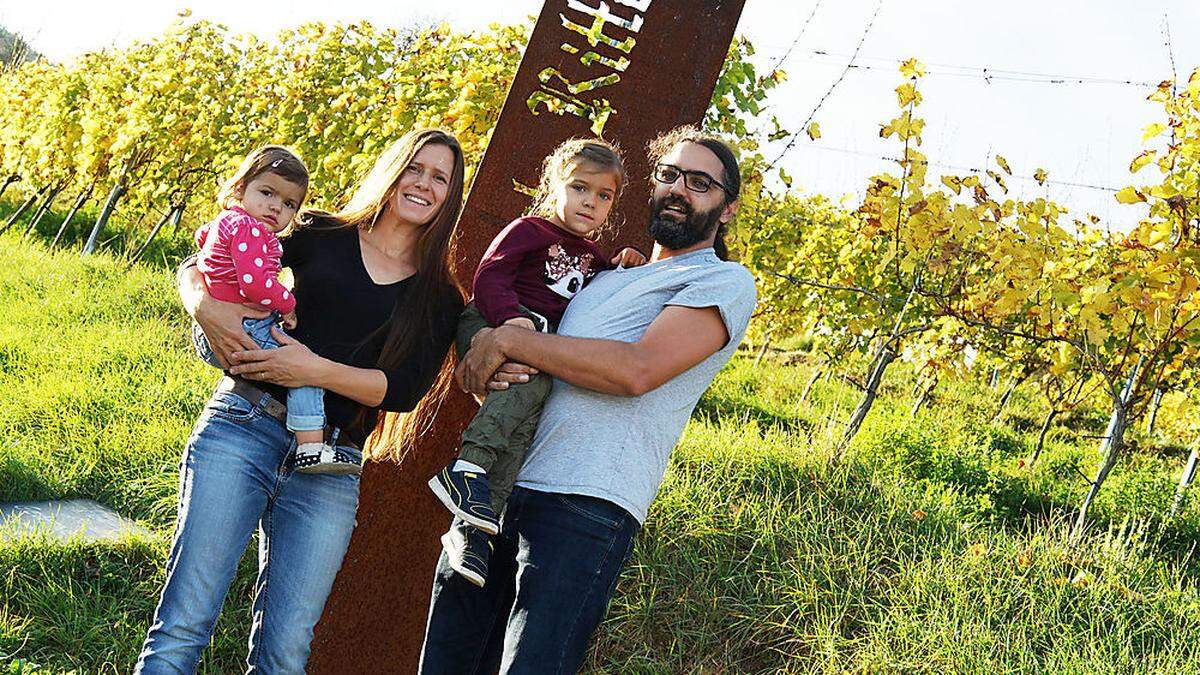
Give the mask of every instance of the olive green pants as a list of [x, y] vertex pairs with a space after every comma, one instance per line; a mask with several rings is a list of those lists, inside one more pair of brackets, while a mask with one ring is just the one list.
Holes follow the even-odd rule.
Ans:
[[[513, 383], [506, 389], [489, 392], [475, 416], [462, 434], [460, 459], [479, 465], [487, 472], [493, 509], [500, 515], [511, 491], [525, 454], [533, 438], [543, 405], [551, 389], [551, 377], [540, 372], [524, 383]], [[466, 353], [476, 332], [489, 326], [474, 304], [470, 302], [461, 314], [457, 329], [456, 345], [460, 359]], [[541, 331], [553, 330], [543, 319], [522, 307]]]

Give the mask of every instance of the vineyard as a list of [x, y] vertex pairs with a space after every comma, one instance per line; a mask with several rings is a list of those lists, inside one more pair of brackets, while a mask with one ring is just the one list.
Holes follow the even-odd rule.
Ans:
[[[913, 411], [931, 403], [939, 382], [958, 376], [1003, 378], [1006, 398], [1025, 381], [1036, 383], [1044, 393], [1047, 412], [1041, 437], [1026, 465], [1034, 467], [1056, 416], [1081, 405], [1099, 406], [1111, 412], [1075, 523], [1083, 527], [1089, 507], [1127, 448], [1127, 431], [1144, 420], [1149, 433], [1169, 428], [1184, 439], [1196, 435], [1190, 398], [1200, 337], [1200, 232], [1200, 69], [1183, 88], [1165, 80], [1149, 98], [1163, 105], [1163, 119], [1145, 127], [1146, 150], [1131, 160], [1130, 171], [1147, 181], [1116, 192], [1118, 202], [1146, 207], [1147, 215], [1129, 234], [1113, 234], [1095, 217], [1068, 221], [1067, 208], [1041, 198], [1023, 200], [1009, 197], [1005, 179], [1014, 172], [1002, 156], [983, 174], [929, 176], [929, 160], [920, 150], [924, 121], [918, 115], [922, 65], [911, 59], [900, 66], [903, 81], [896, 89], [899, 115], [881, 125], [880, 136], [896, 140], [895, 172], [874, 176], [857, 211], [844, 213], [823, 199], [763, 192], [753, 204], [752, 230], [743, 220], [742, 259], [756, 273], [765, 301], [758, 326], [765, 342], [773, 332], [811, 334], [823, 368], [843, 370], [849, 354], [865, 365], [853, 379], [863, 393], [846, 424], [842, 447], [849, 445], [870, 411], [891, 363], [899, 359], [915, 364], [920, 374]], [[1197, 459], [1194, 449], [1179, 486], [1186, 489]], [[1039, 168], [1033, 175], [1045, 182], [1047, 173]]]
[[[468, 35], [442, 27], [416, 30], [377, 29], [367, 22], [348, 25], [307, 24], [279, 33], [273, 41], [231, 34], [216, 23], [178, 21], [164, 36], [123, 50], [88, 54], [64, 65], [40, 61], [7, 70], [0, 79], [0, 198], [23, 194], [0, 231], [22, 220], [26, 233], [42, 232], [53, 246], [82, 237], [86, 254], [108, 244], [136, 259], [164, 228], [177, 235], [184, 212], [198, 222], [214, 214], [219, 183], [251, 149], [267, 142], [284, 142], [308, 162], [312, 181], [308, 204], [334, 206], [386, 145], [410, 128], [436, 125], [456, 134], [472, 166], [480, 159], [520, 56], [530, 26], [499, 26]], [[733, 45], [709, 121], [721, 129], [746, 131], [741, 115], [753, 114], [776, 79], [758, 77], [746, 59], [753, 48], [743, 41]], [[59, 203], [68, 207], [54, 230], [42, 222]], [[87, 203], [99, 209], [94, 218], [79, 219]], [[115, 212], [123, 226], [110, 225]], [[176, 236], [177, 245], [186, 245], [186, 236]]]
[[[796, 657], [813, 669], [962, 668], [1053, 669], [1053, 664], [1134, 663], [1142, 652], [1165, 655], [1166, 672], [1181, 667], [1177, 630], [1198, 605], [1192, 548], [1200, 525], [1200, 505], [1188, 495], [1200, 455], [1197, 366], [1200, 355], [1200, 69], [1185, 81], [1166, 80], [1149, 96], [1163, 111], [1144, 128], [1144, 151], [1129, 160], [1130, 182], [1113, 197], [1141, 218], [1128, 233], [1042, 197], [1019, 197], [1008, 189], [1015, 171], [1001, 155], [982, 173], [936, 174], [922, 144], [923, 64], [906, 60], [896, 74], [896, 111], [882, 115], [878, 135], [892, 143], [892, 169], [870, 178], [859, 204], [799, 191], [763, 154], [767, 143], [788, 134], [762, 112], [783, 71], [757, 72], [751, 43], [738, 39], [731, 49], [704, 123], [741, 148], [745, 189], [730, 251], [755, 274], [760, 300], [745, 351], [703, 400], [672, 469], [592, 663], [680, 670], [723, 662], [766, 672]], [[85, 310], [78, 296], [53, 311], [122, 332], [113, 362], [86, 361], [109, 384], [115, 368], [184, 349], [167, 273], [189, 250], [191, 229], [215, 213], [219, 181], [254, 146], [273, 141], [293, 145], [313, 171], [309, 204], [331, 208], [389, 141], [413, 126], [439, 125], [459, 136], [471, 168], [482, 156], [530, 27], [496, 26], [482, 32], [309, 24], [263, 40], [183, 17], [164, 35], [126, 48], [89, 54], [62, 65], [35, 60], [0, 73], [0, 250], [32, 276], [0, 275], [0, 382], [53, 381], [62, 407], [41, 420], [17, 394], [0, 406], [0, 429], [19, 442], [0, 445], [0, 499], [101, 496], [161, 529], [170, 526], [175, 461], [207, 372], [180, 356], [151, 369], [156, 381], [120, 384], [132, 399], [167, 408], [148, 441], [108, 391], [94, 399], [144, 458], [95, 433], [101, 418], [76, 404], [70, 365], [34, 367], [50, 358], [39, 344], [65, 327], [34, 312], [67, 269], [94, 280], [117, 306]], [[915, 629], [905, 660], [890, 662], [884, 653], [905, 639], [896, 624], [924, 598], [968, 604], [977, 589], [1017, 614], [1053, 604], [1050, 622], [1083, 655], [1078, 663], [1045, 644], [1051, 637], [1029, 628], [1030, 660], [995, 659], [985, 637], [964, 646], [924, 644], [936, 631]], [[119, 616], [101, 663], [120, 663], [151, 604], [157, 556], [137, 545], [115, 552], [75, 552], [123, 571], [137, 600]], [[887, 545], [828, 543], [778, 511], [771, 497], [815, 512], [813, 522], [897, 539], [891, 564]], [[33, 549], [0, 551], [18, 570], [0, 588], [43, 595], [45, 607], [65, 602], [62, 589], [37, 589], [32, 568], [52, 564]], [[820, 588], [795, 588], [796, 559], [828, 544], [846, 556]], [[908, 535], [962, 563], [963, 586], [919, 589], [938, 574]], [[24, 602], [0, 606], [0, 661], [14, 652], [21, 622], [5, 619], [40, 611]], [[65, 626], [38, 635], [36, 649], [84, 648]], [[886, 570], [864, 590], [848, 579], [870, 552]], [[1089, 644], [1080, 635], [1104, 631], [1099, 608], [1115, 604], [1120, 634]], [[963, 616], [934, 616], [945, 631], [988, 623], [967, 606]], [[728, 565], [740, 554], [776, 585], [768, 589]], [[1054, 588], [1024, 592], [996, 560]], [[119, 476], [87, 452], [136, 461]], [[69, 342], [81, 351], [97, 348], [103, 338], [89, 329]], [[238, 641], [226, 630], [214, 661], [239, 653]], [[843, 616], [823, 615], [819, 600], [845, 603]], [[694, 662], [676, 652], [680, 644], [704, 644]], [[921, 646], [948, 650], [923, 665]], [[664, 586], [684, 598], [664, 611]], [[669, 645], [661, 663], [642, 644]], [[881, 522], [856, 519], [857, 510], [874, 508]], [[774, 617], [764, 628], [746, 622], [758, 614]], [[720, 595], [737, 609], [708, 607]], [[1041, 167], [1017, 168], [1046, 182]], [[1162, 622], [1140, 631], [1137, 616]], [[652, 608], [666, 627], [648, 627]], [[1068, 592], [1096, 594], [1072, 604]], [[701, 624], [716, 638], [689, 631]]]

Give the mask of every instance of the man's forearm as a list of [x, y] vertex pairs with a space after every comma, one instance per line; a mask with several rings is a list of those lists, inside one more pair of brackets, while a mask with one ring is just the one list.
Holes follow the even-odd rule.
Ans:
[[496, 329], [496, 338], [507, 360], [526, 364], [576, 386], [604, 393], [627, 396], [640, 395], [646, 391], [638, 346], [634, 344], [613, 340], [568, 337], [503, 326]]

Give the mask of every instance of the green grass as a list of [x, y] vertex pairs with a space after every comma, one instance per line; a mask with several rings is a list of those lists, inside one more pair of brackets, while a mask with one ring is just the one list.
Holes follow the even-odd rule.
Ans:
[[[1031, 439], [1008, 428], [988, 429], [981, 399], [994, 399], [996, 393], [963, 382], [941, 406], [957, 414], [923, 414], [908, 421], [908, 401], [883, 402], [842, 463], [829, 462], [840, 418], [848, 414], [851, 392], [827, 386], [809, 406], [798, 404], [804, 374], [775, 366], [755, 367], [745, 358], [728, 367], [704, 399], [679, 448], [596, 649], [594, 668], [604, 672], [1196, 672], [1193, 638], [1200, 626], [1196, 579], [1161, 522], [1148, 516], [1124, 527], [1113, 520], [1130, 501], [1149, 505], [1156, 488], [1126, 500], [1110, 494], [1097, 529], [1078, 541], [1063, 522], [1085, 486], [1053, 477], [1053, 469], [1018, 470]], [[1060, 444], [1046, 454], [1059, 460], [1085, 448]], [[1176, 528], [1192, 532], [1191, 511]], [[1169, 495], [1153, 505], [1166, 510]]]
[[[1064, 524], [1087, 487], [1077, 471], [1091, 471], [1103, 411], [1087, 410], [1063, 419], [1034, 469], [1020, 465], [1036, 439], [1043, 408], [1033, 389], [1019, 390], [1002, 425], [989, 424], [998, 393], [975, 382], [946, 383], [937, 393], [937, 407], [909, 418], [911, 374], [897, 365], [863, 431], [840, 463], [830, 459], [856, 393], [835, 377], [818, 385], [807, 403], [799, 400], [810, 369], [744, 356], [725, 369], [693, 415], [592, 652], [588, 671], [609, 673], [938, 672], [1200, 672], [1200, 594], [1192, 548], [1200, 521], [1200, 507], [1193, 501], [1175, 521], [1164, 518], [1183, 459], [1172, 439], [1138, 438], [1140, 450], [1118, 466], [1095, 507], [1095, 526], [1080, 539]], [[130, 671], [155, 603], [174, 514], [179, 452], [217, 373], [188, 354], [185, 319], [173, 296], [171, 270], [161, 266], [129, 269], [105, 255], [82, 260], [73, 252], [50, 253], [11, 234], [0, 237], [0, 396], [0, 500], [94, 497], [141, 521], [155, 536], [112, 544], [57, 544], [38, 538], [0, 545], [0, 673], [121, 673]], [[255, 560], [246, 555], [201, 672], [241, 671]]]

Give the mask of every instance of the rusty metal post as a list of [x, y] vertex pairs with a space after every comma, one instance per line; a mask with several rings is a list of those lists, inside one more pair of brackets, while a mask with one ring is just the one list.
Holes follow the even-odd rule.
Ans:
[[[621, 145], [631, 180], [619, 210], [625, 222], [604, 240], [650, 248], [646, 232], [649, 168], [645, 155], [646, 143], [664, 130], [703, 119], [745, 0], [546, 0], [467, 199], [460, 223], [460, 278], [469, 283], [475, 265], [493, 236], [528, 207], [530, 199], [521, 186], [535, 186], [542, 159], [559, 143], [571, 137], [600, 135]], [[457, 391], [443, 403], [434, 429], [401, 464], [369, 463], [362, 477], [357, 529], [316, 633], [310, 673], [414, 673], [423, 637], [440, 534], [449, 526], [450, 516], [425, 486], [428, 478], [455, 454], [459, 434], [475, 411], [474, 403]]]

